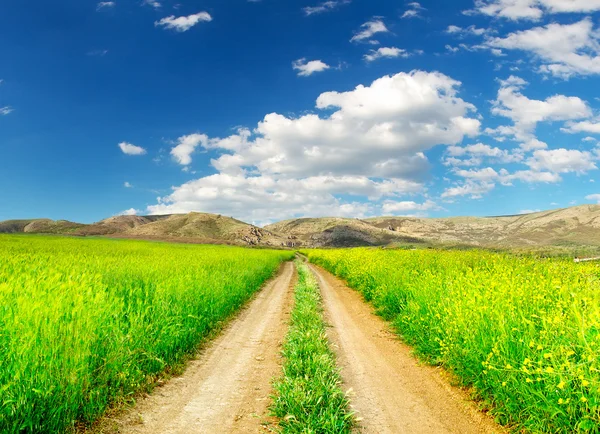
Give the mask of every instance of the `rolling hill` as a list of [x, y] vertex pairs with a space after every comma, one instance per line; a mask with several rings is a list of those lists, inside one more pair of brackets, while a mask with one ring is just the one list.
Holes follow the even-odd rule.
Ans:
[[156, 216], [116, 216], [89, 225], [70, 222], [65, 220], [54, 221], [47, 219], [12, 220], [0, 222], [0, 233], [28, 233], [61, 234], [79, 236], [103, 236], [200, 243], [217, 243], [279, 247], [340, 247], [406, 245], [465, 245], [502, 248], [523, 247], [572, 247], [583, 246], [600, 247], [600, 205], [584, 205], [576, 207], [512, 216], [432, 218], [398, 217], [391, 216], [362, 219], [340, 218], [302, 218], [282, 221], [261, 228], [226, 216], [194, 212], [187, 214]]

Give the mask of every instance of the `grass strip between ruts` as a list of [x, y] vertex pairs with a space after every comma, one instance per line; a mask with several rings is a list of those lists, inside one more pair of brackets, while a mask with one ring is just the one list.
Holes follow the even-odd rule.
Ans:
[[349, 401], [341, 387], [341, 380], [334, 355], [330, 348], [326, 334], [321, 300], [318, 283], [306, 265], [297, 260], [299, 278], [295, 291], [295, 305], [292, 312], [290, 328], [283, 349], [284, 362], [283, 377], [277, 380], [274, 385], [276, 392], [272, 409], [274, 414], [280, 418], [280, 424], [283, 433], [349, 433], [353, 425], [353, 416], [349, 409]]

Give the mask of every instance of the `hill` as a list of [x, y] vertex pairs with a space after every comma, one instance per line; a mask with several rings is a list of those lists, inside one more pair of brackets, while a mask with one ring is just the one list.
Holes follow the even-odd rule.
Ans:
[[288, 220], [266, 226], [265, 229], [285, 236], [289, 239], [294, 240], [297, 245], [316, 247], [347, 247], [387, 245], [394, 242], [419, 243], [423, 241], [408, 234], [402, 234], [375, 226], [364, 220], [345, 218], [302, 218], [300, 219]]
[[116, 216], [91, 224], [82, 224], [65, 221], [55, 221], [48, 219], [11, 220], [0, 222], [0, 233], [24, 233], [59, 234], [77, 236], [108, 236], [113, 237], [200, 243], [222, 243], [227, 244], [280, 247], [286, 245], [286, 240], [278, 235], [266, 230], [240, 221], [232, 218], [219, 215], [192, 212], [188, 214], [178, 215], [150, 216]]
[[364, 220], [377, 228], [385, 228], [400, 235], [408, 235], [437, 243], [456, 243], [483, 246], [506, 247], [587, 245], [600, 247], [600, 205], [584, 205], [575, 207], [513, 216], [485, 217], [478, 218], [470, 217], [441, 218], [435, 219], [387, 217], [372, 218]]
[[187, 214], [156, 216], [116, 216], [89, 225], [70, 222], [65, 220], [54, 221], [46, 219], [12, 220], [0, 222], [0, 233], [33, 233], [62, 234], [80, 236], [103, 236], [200, 243], [219, 243], [243, 245], [281, 247], [345, 247], [401, 245], [465, 245], [502, 248], [527, 247], [561, 247], [566, 248], [586, 246], [600, 248], [600, 205], [585, 205], [576, 207], [512, 216], [432, 218], [398, 217], [391, 216], [362, 219], [340, 218], [303, 218], [282, 221], [260, 228], [226, 216], [194, 212]]

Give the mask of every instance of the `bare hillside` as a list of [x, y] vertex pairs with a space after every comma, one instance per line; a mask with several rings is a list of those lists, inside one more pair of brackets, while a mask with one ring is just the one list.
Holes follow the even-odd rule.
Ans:
[[203, 213], [195, 213], [159, 216], [116, 216], [88, 225], [61, 220], [57, 221], [46, 219], [12, 220], [0, 222], [0, 233], [39, 233], [84, 236], [90, 235], [201, 243], [219, 243], [279, 247], [336, 247], [379, 246], [403, 244], [455, 244], [505, 248], [516, 247], [572, 247], [585, 246], [600, 247], [600, 205], [584, 205], [575, 207], [514, 216], [483, 217], [424, 218], [402, 217], [380, 217], [364, 219], [336, 218], [303, 218], [283, 221], [260, 228], [226, 216]]
[[377, 228], [385, 228], [398, 234], [412, 236], [433, 242], [470, 244], [484, 246], [510, 247], [515, 246], [537, 246], [600, 245], [600, 205], [584, 205], [576, 207], [541, 212], [523, 215], [479, 218], [471, 217], [462, 217], [438, 219], [387, 217], [372, 218], [364, 220]]
[[264, 228], [293, 240], [296, 245], [319, 247], [346, 247], [387, 245], [394, 242], [402, 242], [417, 243], [421, 241], [408, 234], [402, 234], [382, 228], [377, 227], [363, 220], [344, 218], [302, 218], [293, 220], [287, 220], [267, 226]]
[[143, 238], [147, 236], [154, 237], [196, 238], [210, 240], [216, 240], [240, 244], [254, 245], [281, 246], [284, 240], [279, 236], [269, 231], [226, 216], [193, 212], [185, 215], [172, 215], [156, 221], [134, 227], [124, 232], [125, 235]]

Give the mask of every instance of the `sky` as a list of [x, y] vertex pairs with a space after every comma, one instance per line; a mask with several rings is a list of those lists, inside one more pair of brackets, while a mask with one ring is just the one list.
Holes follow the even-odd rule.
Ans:
[[192, 211], [218, 213], [260, 225], [288, 218], [311, 216], [367, 217], [385, 215], [434, 217], [507, 215], [600, 202], [600, 0], [472, 0], [407, 2], [399, 0], [120, 0], [99, 2], [83, 0], [4, 0], [0, 10], [0, 219], [48, 218], [90, 223], [117, 214], [166, 214]]

